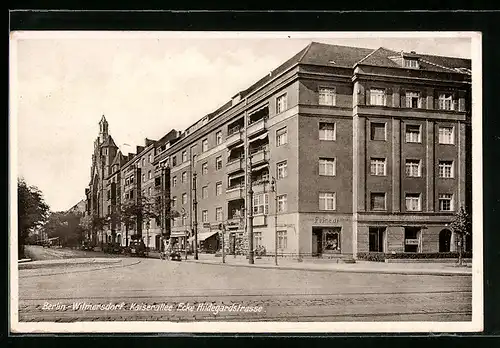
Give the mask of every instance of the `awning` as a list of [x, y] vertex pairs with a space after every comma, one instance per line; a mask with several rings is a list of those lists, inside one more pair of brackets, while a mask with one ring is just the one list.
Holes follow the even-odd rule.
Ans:
[[232, 151], [239, 148], [244, 146], [244, 143], [241, 143], [241, 144], [234, 146], [231, 147], [229, 151]]
[[260, 165], [252, 168], [252, 171], [257, 171], [262, 169], [268, 167], [269, 164], [267, 163]]
[[[216, 234], [220, 231], [216, 230], [214, 231], [205, 232], [199, 233], [197, 235], [197, 240], [199, 241], [203, 241], [209, 238], [215, 234]], [[189, 241], [193, 241], [194, 240], [194, 236], [189, 238]]]
[[241, 177], [245, 176], [246, 173], [244, 172], [240, 172], [242, 173], [234, 174], [230, 174], [228, 178], [230, 180], [236, 179]]
[[249, 143], [257, 140], [261, 140], [267, 138], [268, 136], [268, 134], [266, 133], [263, 134], [257, 137], [250, 139], [249, 138]]
[[269, 105], [266, 101], [266, 103], [260, 106], [255, 108], [256, 109], [253, 109], [248, 112], [248, 116], [250, 116], [266, 108], [269, 108]]

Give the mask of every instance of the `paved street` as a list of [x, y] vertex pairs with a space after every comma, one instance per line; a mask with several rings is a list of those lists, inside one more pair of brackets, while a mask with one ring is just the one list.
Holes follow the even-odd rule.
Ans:
[[[141, 258], [95, 259], [91, 262], [68, 260], [66, 264], [54, 263], [48, 267], [21, 269], [19, 273], [19, 317], [21, 321], [144, 320], [189, 321], [196, 320], [277, 321], [471, 321], [471, 277], [462, 275], [452, 276], [356, 273], [331, 271], [327, 272], [316, 272], [304, 270], [263, 269], [188, 262], [175, 262]], [[123, 305], [112, 310], [103, 310], [95, 305]], [[215, 305], [229, 305], [215, 314]]]

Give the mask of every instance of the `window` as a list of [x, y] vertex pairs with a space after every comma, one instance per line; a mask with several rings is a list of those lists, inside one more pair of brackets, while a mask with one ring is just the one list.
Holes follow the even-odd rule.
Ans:
[[371, 206], [371, 210], [386, 210], [385, 193], [371, 193], [371, 201], [370, 199]]
[[182, 160], [183, 164], [185, 161], [186, 163], [188, 159], [187, 158], [187, 151], [183, 151], [182, 154]]
[[187, 172], [182, 172], [181, 178], [181, 182], [184, 183], [188, 182], [187, 181]]
[[148, 196], [152, 196], [151, 195], [152, 190], [150, 186], [148, 189]]
[[321, 87], [320, 89], [319, 87], [319, 105], [322, 105], [335, 106], [335, 89], [333, 88], [325, 88]]
[[287, 177], [287, 161], [282, 161], [284, 162], [277, 163], [277, 179], [281, 179]]
[[277, 231], [278, 241], [278, 248], [281, 249], [286, 249], [287, 247], [287, 231]]
[[202, 213], [202, 222], [204, 223], [208, 222], [208, 210], [203, 210]]
[[287, 97], [286, 93], [276, 98], [276, 112], [277, 114], [282, 112], [286, 110], [287, 108]]
[[406, 142], [409, 143], [420, 143], [421, 141], [421, 127], [418, 125], [406, 125], [406, 134], [405, 132], [406, 138]]
[[144, 174], [142, 174], [142, 182], [145, 182], [146, 180], [146, 175]]
[[202, 164], [202, 175], [207, 175], [208, 173], [208, 163], [206, 162]]
[[151, 179], [152, 177], [152, 172], [150, 171], [148, 171], [148, 179]]
[[380, 123], [372, 122], [370, 126], [371, 126], [371, 140], [378, 140], [385, 141], [386, 139], [385, 123]]
[[171, 203], [171, 207], [174, 208], [176, 207], [177, 202], [177, 198], [175, 195], [173, 198], [172, 196]]
[[439, 127], [439, 144], [454, 144], [454, 127]]
[[287, 195], [285, 194], [286, 195], [281, 195], [277, 197], [278, 212], [286, 212], [287, 210]]
[[370, 92], [370, 105], [385, 106], [386, 104], [385, 90], [383, 89], [371, 89]]
[[438, 163], [439, 169], [439, 177], [442, 178], [454, 178], [453, 161], [439, 161], [439, 165]]
[[177, 164], [177, 158], [178, 157], [174, 156], [172, 158], [172, 165], [174, 168]]
[[453, 209], [453, 195], [451, 194], [439, 194], [439, 210], [442, 211], [452, 211]]
[[319, 209], [322, 210], [335, 210], [336, 208], [336, 200], [335, 193], [319, 193]]
[[222, 163], [222, 157], [220, 156], [216, 158], [216, 170], [218, 170], [222, 169], [223, 164]]
[[130, 179], [130, 184], [133, 184], [134, 182], [134, 176], [131, 176]]
[[142, 158], [142, 167], [146, 166], [145, 165], [145, 158]]
[[208, 186], [203, 186], [202, 189], [202, 199], [204, 199], [208, 197]]
[[208, 140], [206, 139], [205, 138], [202, 142], [202, 152], [204, 152], [208, 151]]
[[326, 176], [335, 176], [335, 159], [321, 158], [319, 160], [319, 175]]
[[276, 131], [276, 145], [277, 147], [287, 143], [287, 128], [285, 127]]
[[440, 95], [439, 93], [438, 104], [438, 108], [441, 110], [454, 110], [454, 104], [453, 97], [451, 93], [441, 93]]
[[217, 209], [216, 207], [216, 221], [223, 221], [223, 214], [222, 207], [218, 207]]
[[255, 215], [262, 214], [268, 214], [268, 194], [266, 193], [262, 193], [260, 194], [255, 194], [253, 198], [253, 212]]
[[335, 139], [335, 123], [330, 123], [320, 122], [319, 125], [319, 140], [332, 141], [336, 140]]
[[217, 184], [216, 182], [216, 196], [218, 196], [222, 194], [222, 182], [218, 182]]
[[107, 213], [108, 215], [111, 214], [111, 207], [109, 204], [107, 207]]
[[134, 191], [130, 191], [129, 196], [130, 199], [133, 199], [134, 197]]
[[387, 161], [383, 158], [371, 158], [370, 167], [370, 173], [371, 175], [380, 176], [385, 176], [386, 174], [386, 167], [385, 162]]
[[417, 59], [404, 59], [404, 67], [411, 68], [417, 68], [419, 67]]
[[223, 132], [219, 131], [217, 132], [216, 133], [216, 144], [219, 145], [222, 143], [222, 133]]
[[409, 108], [422, 108], [420, 94], [419, 92], [415, 92], [407, 91], [406, 94], [406, 107]]
[[152, 154], [149, 154], [148, 157], [148, 162], [151, 163], [152, 163]]
[[182, 196], [182, 204], [186, 204], [187, 202], [187, 193], [183, 193]]
[[409, 177], [420, 177], [421, 175], [421, 161], [419, 160], [408, 159], [406, 160], [405, 169], [406, 175]]
[[186, 226], [187, 224], [187, 219], [186, 215], [182, 215], [182, 226]]
[[177, 186], [177, 178], [175, 175], [172, 179], [172, 186], [175, 187]]
[[256, 248], [262, 246], [262, 232], [254, 232], [254, 247]]
[[406, 206], [406, 210], [409, 211], [421, 211], [421, 195], [417, 193], [407, 193], [405, 198]]

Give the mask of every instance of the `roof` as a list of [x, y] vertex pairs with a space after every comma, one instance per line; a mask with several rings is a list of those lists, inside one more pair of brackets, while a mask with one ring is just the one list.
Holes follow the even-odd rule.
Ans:
[[107, 135], [107, 137], [106, 137], [101, 145], [102, 146], [108, 146], [117, 147], [111, 135]]

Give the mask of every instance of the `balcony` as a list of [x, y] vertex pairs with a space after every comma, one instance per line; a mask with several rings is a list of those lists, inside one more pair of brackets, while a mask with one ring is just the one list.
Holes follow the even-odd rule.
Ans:
[[238, 159], [233, 159], [229, 160], [228, 158], [228, 161], [226, 165], [226, 173], [228, 174], [233, 173], [244, 169], [242, 164], [243, 160], [242, 158], [236, 158]]
[[244, 221], [243, 217], [234, 217], [232, 218], [227, 220], [227, 227], [230, 229], [240, 229], [244, 228]]
[[233, 200], [240, 199], [244, 198], [244, 186], [242, 185], [238, 185], [230, 187], [226, 190], [226, 199], [229, 200]]
[[249, 137], [262, 133], [266, 130], [266, 128], [267, 118], [262, 118], [248, 125], [247, 129], [247, 133]]
[[256, 166], [268, 161], [269, 159], [269, 153], [268, 148], [267, 146], [263, 146], [257, 148], [250, 151], [251, 155], [252, 166]]
[[226, 147], [228, 148], [232, 146], [236, 145], [243, 141], [243, 137], [242, 133], [243, 133], [241, 129], [239, 128], [234, 128], [228, 132], [228, 136], [226, 138]]

